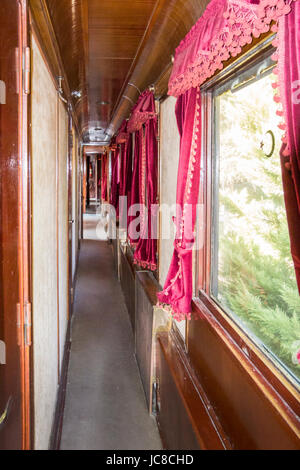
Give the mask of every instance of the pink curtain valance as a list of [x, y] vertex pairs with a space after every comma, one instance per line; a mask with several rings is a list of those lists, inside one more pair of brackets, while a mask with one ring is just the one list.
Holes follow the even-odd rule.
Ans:
[[130, 136], [130, 135], [127, 128], [128, 126], [128, 121], [125, 119], [122, 124], [118, 133], [116, 137], [116, 143], [119, 144], [126, 143], [128, 140]]
[[146, 90], [140, 96], [137, 102], [132, 111], [131, 116], [129, 120], [127, 130], [131, 133], [135, 132], [141, 129], [142, 125], [146, 123], [150, 119], [156, 118], [155, 101], [153, 92]]
[[280, 18], [291, 11], [291, 5], [295, 0], [211, 0], [204, 13], [180, 44], [176, 51], [174, 64], [169, 84], [169, 95], [179, 96], [191, 88], [201, 85], [217, 71], [223, 69], [223, 62], [231, 57], [235, 57], [242, 51], [242, 47], [252, 42], [253, 37], [257, 37], [271, 30], [276, 32], [278, 28], [277, 23]]

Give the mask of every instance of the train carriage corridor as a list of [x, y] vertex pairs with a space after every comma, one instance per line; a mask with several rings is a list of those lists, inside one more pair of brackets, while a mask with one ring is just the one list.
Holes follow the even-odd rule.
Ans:
[[115, 463], [141, 466], [171, 463], [201, 467], [203, 451], [300, 450], [300, 0], [0, 0], [0, 450], [34, 451], [97, 450], [107, 465]]
[[[146, 449], [150, 450], [161, 449], [161, 443], [155, 420], [149, 416], [134, 352], [134, 340], [124, 297], [115, 272], [111, 247], [104, 241], [84, 239], [81, 246], [74, 302], [74, 315], [72, 323], [70, 360], [67, 385], [66, 400], [60, 450], [70, 450], [74, 449], [93, 450], [101, 449], [114, 450]], [[96, 229], [97, 217], [93, 218], [94, 229]]]

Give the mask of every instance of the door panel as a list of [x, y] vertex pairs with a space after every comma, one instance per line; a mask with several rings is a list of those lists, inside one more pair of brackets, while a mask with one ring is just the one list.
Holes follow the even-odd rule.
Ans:
[[0, 106], [0, 342], [0, 449], [21, 449], [25, 447], [25, 387], [25, 362], [23, 330], [24, 280], [24, 262], [22, 244], [24, 225], [20, 216], [23, 211], [22, 181], [24, 176], [21, 157], [23, 157], [22, 136], [24, 98], [22, 84], [22, 56], [24, 15], [26, 2], [14, 0], [0, 0], [0, 83], [1, 87]]

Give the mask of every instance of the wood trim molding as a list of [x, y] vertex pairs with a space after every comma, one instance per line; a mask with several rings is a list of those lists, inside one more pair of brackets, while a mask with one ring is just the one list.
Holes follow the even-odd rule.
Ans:
[[[30, 147], [30, 137], [29, 126], [31, 110], [31, 105], [28, 94], [24, 93], [24, 78], [22, 72], [23, 62], [22, 52], [29, 44], [28, 17], [27, 0], [18, 0], [19, 15], [18, 24], [19, 44], [18, 71], [19, 69], [18, 80], [19, 90], [23, 90], [19, 95], [19, 100], [18, 105], [19, 109], [18, 132], [18, 150], [20, 162], [18, 177], [19, 204], [18, 223], [20, 228], [18, 244], [19, 246], [19, 259], [20, 287], [21, 324], [20, 328], [24, 328], [24, 305], [31, 305], [32, 294], [31, 257], [31, 225], [30, 221], [31, 213], [31, 194], [30, 190], [31, 184]], [[34, 403], [33, 398], [33, 359], [32, 344], [26, 345], [24, 336], [22, 334], [20, 352], [22, 372], [21, 378], [22, 396], [22, 450], [29, 450], [32, 444]]]
[[60, 450], [60, 445], [62, 433], [64, 411], [67, 385], [67, 381], [69, 364], [71, 348], [71, 319], [69, 319], [64, 352], [60, 381], [57, 396], [56, 408], [54, 418], [52, 430], [50, 440], [49, 446], [49, 450]]

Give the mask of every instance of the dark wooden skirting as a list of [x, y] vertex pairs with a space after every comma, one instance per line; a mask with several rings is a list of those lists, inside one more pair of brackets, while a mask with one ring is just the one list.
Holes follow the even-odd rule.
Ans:
[[153, 274], [154, 273], [147, 271], [136, 272], [136, 300], [135, 323], [136, 327], [135, 336], [135, 343], [136, 357], [149, 410], [151, 413], [152, 407], [152, 375], [153, 357], [152, 353], [153, 333], [153, 323], [154, 307], [157, 302], [156, 294], [159, 290], [159, 286]]
[[[71, 312], [71, 316], [68, 321], [68, 325], [64, 350], [60, 380], [57, 396], [56, 406], [53, 424], [50, 439], [49, 450], [59, 450], [60, 446], [62, 431], [65, 402], [67, 383], [68, 371], [71, 348], [71, 326], [73, 313], [73, 309]], [[80, 251], [81, 247], [79, 242], [79, 247], [76, 259], [76, 267], [74, 279], [74, 283], [73, 288], [75, 293], [76, 286], [78, 277], [78, 271]]]
[[113, 253], [114, 265], [116, 275], [118, 278], [119, 273], [119, 269], [118, 264], [119, 263], [118, 258], [118, 239], [114, 239], [112, 240], [111, 241], [112, 249]]
[[162, 439], [166, 449], [171, 450], [222, 450], [231, 449], [231, 445], [221, 426], [217, 416], [211, 406], [209, 401], [189, 364], [186, 354], [172, 331], [168, 333], [160, 333], [157, 337], [157, 420]]
[[129, 255], [127, 255], [127, 247], [120, 246], [120, 280], [125, 299], [126, 304], [130, 319], [133, 331], [135, 333], [135, 269], [130, 259]]
[[68, 326], [64, 351], [60, 382], [58, 390], [57, 397], [56, 407], [54, 419], [50, 441], [49, 450], [59, 450], [60, 446], [62, 431], [65, 402], [67, 384], [67, 380], [69, 363], [71, 347], [71, 318], [68, 323]]

